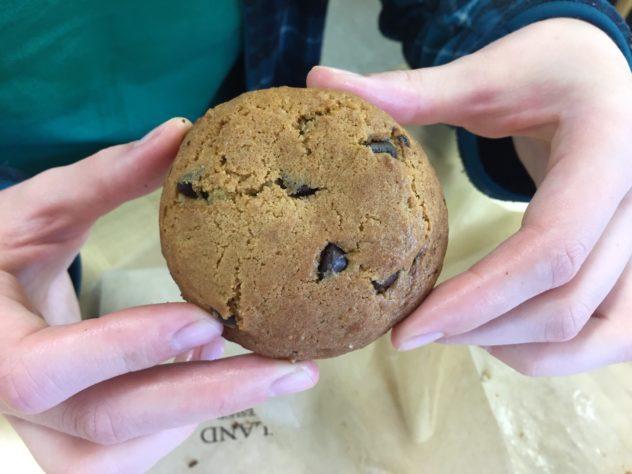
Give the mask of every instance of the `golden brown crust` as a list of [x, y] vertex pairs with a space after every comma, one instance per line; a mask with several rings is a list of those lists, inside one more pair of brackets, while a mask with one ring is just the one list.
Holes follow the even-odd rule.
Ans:
[[[265, 356], [298, 360], [335, 356], [369, 344], [412, 311], [432, 288], [440, 271], [447, 243], [447, 213], [440, 186], [422, 148], [389, 116], [356, 96], [327, 90], [282, 88], [246, 93], [207, 112], [188, 133], [166, 179], [161, 201], [160, 224], [162, 249], [171, 272], [187, 301], [236, 321], [237, 328], [225, 328], [225, 337]], [[320, 255], [330, 242], [345, 252], [347, 267], [338, 273], [319, 274]]]

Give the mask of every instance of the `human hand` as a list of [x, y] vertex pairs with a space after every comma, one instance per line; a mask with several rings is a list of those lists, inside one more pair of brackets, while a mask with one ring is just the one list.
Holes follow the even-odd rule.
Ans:
[[[97, 319], [80, 321], [79, 307], [67, 271], [95, 219], [128, 200], [138, 197], [159, 186], [190, 123], [183, 119], [171, 119], [139, 142], [111, 147], [73, 165], [51, 169], [0, 193], [0, 412], [6, 415], [45, 472], [142, 473], [191, 434], [198, 422], [248, 408], [270, 397], [304, 390], [316, 384], [318, 373], [314, 363], [292, 364], [249, 355], [208, 362], [222, 354], [221, 324], [197, 307], [185, 303], [163, 304], [126, 309]], [[157, 366], [176, 355], [178, 363]]]
[[519, 371], [531, 375], [561, 375], [632, 359], [632, 145], [632, 76], [622, 54], [608, 36], [588, 23], [570, 19], [554, 19], [535, 23], [505, 37], [475, 53], [443, 66], [409, 71], [388, 72], [365, 77], [320, 66], [309, 73], [307, 85], [348, 91], [366, 98], [404, 124], [445, 123], [466, 128], [476, 134], [493, 138], [514, 136], [522, 158], [531, 157], [526, 164], [539, 187], [526, 212], [520, 230], [468, 270], [440, 284], [418, 308], [392, 331], [392, 342], [403, 351], [434, 341], [486, 346], [491, 354]]

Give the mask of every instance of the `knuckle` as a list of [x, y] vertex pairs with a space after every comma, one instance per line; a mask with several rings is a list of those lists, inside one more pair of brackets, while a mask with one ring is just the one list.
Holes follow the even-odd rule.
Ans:
[[568, 240], [560, 243], [556, 243], [551, 246], [552, 250], [549, 257], [549, 268], [552, 288], [558, 287], [567, 283], [576, 275], [588, 254], [588, 247], [578, 240]]
[[0, 369], [0, 399], [8, 410], [18, 414], [34, 414], [39, 413], [49, 408], [45, 402], [41, 388], [26, 366], [21, 362], [14, 359], [9, 359], [3, 363]]
[[129, 439], [122, 428], [125, 425], [117, 422], [110, 409], [106, 405], [96, 404], [79, 410], [74, 417], [73, 426], [75, 433], [81, 437], [95, 443], [103, 445], [110, 445], [117, 444]]
[[577, 331], [573, 317], [563, 316], [555, 316], [548, 320], [545, 325], [545, 329], [544, 340], [547, 342], [562, 342], [570, 340], [577, 335]]
[[591, 308], [586, 304], [580, 300], [575, 300], [563, 304], [558, 312], [546, 322], [544, 338], [546, 342], [563, 342], [571, 340], [577, 336], [592, 313]]

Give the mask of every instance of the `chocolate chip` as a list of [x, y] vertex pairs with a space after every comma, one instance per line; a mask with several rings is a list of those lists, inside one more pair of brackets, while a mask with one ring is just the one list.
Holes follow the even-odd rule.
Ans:
[[398, 271], [381, 281], [372, 280], [371, 282], [377, 294], [382, 294], [388, 290], [397, 280], [400, 272]]
[[287, 189], [287, 186], [282, 178], [277, 178], [277, 180], [275, 182], [277, 185], [281, 187], [281, 189]]
[[198, 196], [191, 182], [178, 182], [177, 185], [177, 192], [187, 197], [196, 199]]
[[292, 197], [304, 197], [312, 195], [319, 191], [319, 188], [312, 188], [307, 185], [302, 184], [294, 192], [290, 193], [291, 198]]
[[229, 316], [228, 318], [224, 319], [218, 311], [211, 307], [209, 311], [214, 318], [215, 318], [225, 326], [231, 328], [236, 328], [237, 324], [235, 316]]
[[411, 276], [415, 276], [421, 260], [425, 254], [427, 250], [428, 246], [427, 242], [419, 251], [415, 257], [414, 258], [410, 270], [409, 268], [409, 272]]
[[408, 147], [410, 147], [410, 142], [407, 136], [403, 135], [397, 135], [397, 139], [400, 143], [402, 145]]
[[189, 461], [188, 466], [189, 468], [193, 468], [194, 467], [198, 464], [198, 460], [192, 459], [194, 460]]
[[274, 182], [282, 188], [280, 189], [288, 190], [288, 196], [295, 198], [300, 198], [309, 196], [314, 194], [320, 190], [320, 188], [313, 188], [308, 185], [304, 184], [297, 184], [288, 179], [279, 178]]
[[196, 199], [202, 198], [206, 200], [209, 196], [208, 192], [202, 190], [196, 191], [191, 181], [183, 180], [177, 183], [177, 192], [189, 198]]
[[318, 274], [319, 280], [332, 275], [332, 274], [341, 272], [347, 268], [348, 262], [345, 252], [339, 247], [332, 243], [328, 243], [320, 255], [320, 261], [318, 267]]
[[373, 153], [386, 153], [390, 154], [393, 158], [397, 159], [397, 151], [394, 145], [390, 141], [386, 140], [379, 141], [373, 141], [366, 144], [372, 149]]
[[230, 316], [226, 319], [221, 318], [220, 321], [224, 326], [235, 329], [237, 326], [237, 324], [235, 316]]

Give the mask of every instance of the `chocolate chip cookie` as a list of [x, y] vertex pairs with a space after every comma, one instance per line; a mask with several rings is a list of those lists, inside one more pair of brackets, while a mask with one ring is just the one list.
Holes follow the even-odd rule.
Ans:
[[164, 184], [160, 214], [161, 246], [170, 270], [185, 299], [201, 307], [225, 323], [225, 337], [265, 356], [295, 360], [330, 357], [363, 347], [383, 334], [418, 306], [434, 284], [441, 268], [447, 242], [447, 213], [440, 185], [421, 147], [390, 116], [356, 96], [327, 90], [280, 88], [247, 93], [208, 111], [187, 134]]

